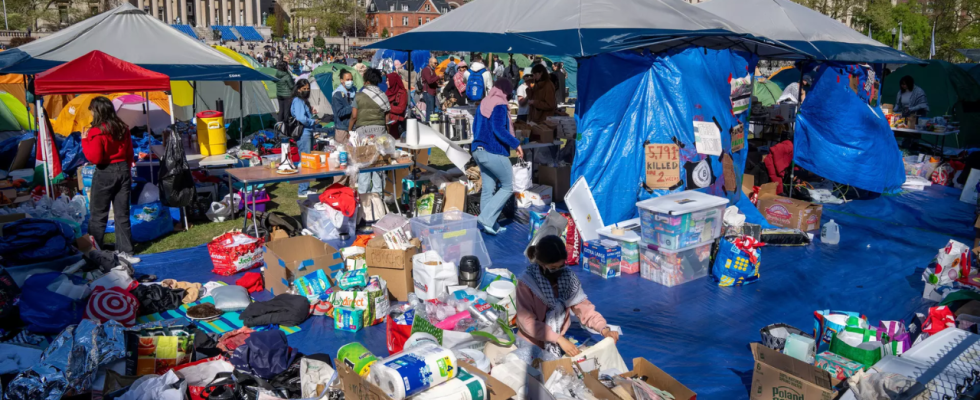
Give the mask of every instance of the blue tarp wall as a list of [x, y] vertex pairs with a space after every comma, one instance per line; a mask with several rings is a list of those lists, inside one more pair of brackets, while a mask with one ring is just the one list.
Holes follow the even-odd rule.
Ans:
[[798, 116], [795, 131], [794, 161], [798, 165], [827, 179], [877, 193], [900, 188], [905, 181], [904, 165], [895, 137], [880, 108], [868, 106], [868, 94], [863, 89], [857, 94], [849, 87], [850, 74], [866, 77], [856, 66], [828, 63], [820, 66], [810, 73], [814, 81], [812, 90], [808, 93]]
[[578, 69], [578, 62], [573, 57], [567, 56], [545, 56], [556, 62], [562, 62], [567, 73], [566, 86], [568, 90], [568, 96], [571, 98], [577, 98], [578, 94], [578, 85], [577, 81]]
[[[699, 189], [711, 194], [727, 197], [735, 204], [741, 196], [739, 188], [727, 193], [724, 187], [723, 169], [719, 157], [698, 154], [695, 148], [693, 121], [717, 121], [721, 128], [723, 152], [731, 155], [740, 188], [748, 147], [732, 155], [730, 130], [734, 125], [747, 123], [747, 111], [733, 116], [731, 98], [732, 80], [748, 76], [758, 61], [754, 56], [729, 50], [718, 51], [699, 48], [688, 49], [659, 54], [628, 52], [609, 53], [579, 60], [577, 119], [580, 137], [576, 142], [576, 155], [572, 170], [572, 182], [584, 176], [590, 186], [604, 222], [609, 224], [636, 217], [637, 211], [634, 202], [670, 193], [664, 189], [650, 193], [642, 187], [645, 177], [644, 143], [680, 143], [683, 147], [680, 152], [682, 186], [674, 191], [697, 189], [689, 179], [689, 170], [702, 161], [709, 163], [712, 177], [710, 186]], [[749, 220], [761, 220], [750, 215]]]
[[[385, 50], [377, 49], [376, 54], [382, 54], [379, 60], [377, 56], [372, 57], [372, 64], [373, 66], [375, 61], [380, 61], [380, 59], [391, 59], [399, 61], [407, 70], [407, 63], [409, 54], [408, 52], [393, 50]], [[428, 65], [428, 61], [431, 55], [429, 51], [425, 50], [411, 51], [412, 65], [415, 72], [420, 72], [424, 67]]]

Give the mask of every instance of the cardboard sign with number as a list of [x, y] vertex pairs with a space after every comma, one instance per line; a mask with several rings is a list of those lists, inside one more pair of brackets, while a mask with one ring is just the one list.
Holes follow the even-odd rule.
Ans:
[[676, 185], [680, 180], [679, 147], [675, 144], [649, 144], [645, 146], [645, 159], [646, 185], [651, 188], [658, 189], [670, 188]]

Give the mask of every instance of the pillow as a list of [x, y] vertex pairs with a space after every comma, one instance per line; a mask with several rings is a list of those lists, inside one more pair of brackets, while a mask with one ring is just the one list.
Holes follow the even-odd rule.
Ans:
[[244, 310], [251, 302], [247, 289], [243, 287], [235, 285], [226, 285], [212, 289], [210, 292], [211, 297], [213, 298], [215, 307], [223, 311], [237, 311]]

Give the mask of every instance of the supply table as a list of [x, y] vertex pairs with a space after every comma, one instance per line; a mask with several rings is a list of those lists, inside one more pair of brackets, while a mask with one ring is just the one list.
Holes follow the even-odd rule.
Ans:
[[945, 136], [958, 134], [960, 130], [949, 130], [942, 132], [927, 131], [908, 128], [891, 128], [894, 133], [900, 133], [908, 135], [917, 135], [920, 139], [923, 135], [940, 136], [941, 140], [939, 145], [934, 147], [934, 149], [938, 149], [940, 157], [944, 156], [945, 144]]
[[[292, 174], [280, 174], [275, 170], [266, 165], [232, 169], [226, 170], [230, 179], [240, 182], [247, 188], [249, 192], [245, 199], [253, 197], [256, 185], [307, 180], [314, 180], [345, 175], [345, 169], [331, 169], [327, 168], [313, 169], [299, 168], [299, 172]], [[395, 164], [361, 169], [360, 173], [379, 172], [391, 172], [394, 180], [394, 171], [400, 169], [406, 169], [411, 167], [413, 163], [409, 158], [398, 159]], [[245, 213], [252, 213], [252, 221], [257, 237], [258, 233], [254, 209], [249, 210], [249, 203], [245, 200]], [[396, 199], [396, 207], [400, 213], [400, 207]], [[243, 230], [247, 221], [247, 217], [243, 222]], [[383, 174], [384, 180], [387, 181], [387, 176]], [[383, 182], [383, 186], [387, 183]]]

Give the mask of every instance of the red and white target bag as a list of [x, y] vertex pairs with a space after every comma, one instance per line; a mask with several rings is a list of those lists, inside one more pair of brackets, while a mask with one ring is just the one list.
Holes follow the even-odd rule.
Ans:
[[87, 319], [97, 320], [104, 323], [110, 320], [116, 321], [126, 327], [133, 326], [138, 313], [139, 305], [138, 299], [128, 291], [119, 287], [114, 287], [108, 288], [101, 286], [97, 286], [90, 296], [83, 316]]
[[257, 267], [262, 263], [262, 251], [264, 243], [263, 239], [253, 237], [238, 231], [231, 231], [215, 238], [207, 246], [214, 266], [213, 272], [221, 275], [228, 276], [239, 272]]

